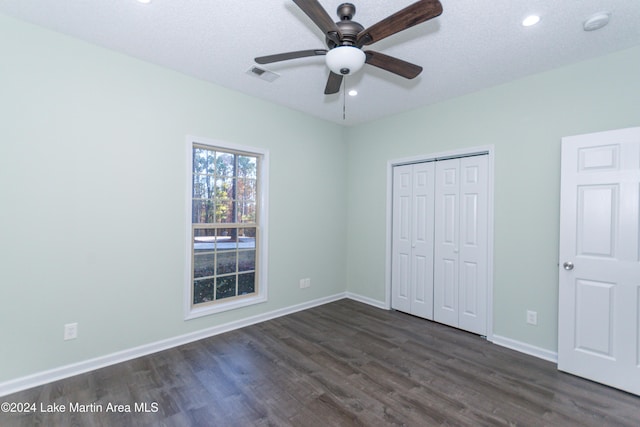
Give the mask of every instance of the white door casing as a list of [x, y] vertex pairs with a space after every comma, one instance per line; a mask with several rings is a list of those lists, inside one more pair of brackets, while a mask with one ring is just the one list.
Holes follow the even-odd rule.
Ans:
[[482, 335], [487, 335], [488, 280], [488, 156], [484, 155], [439, 161], [436, 164], [435, 237], [434, 270], [434, 320], [452, 326]]
[[640, 127], [562, 138], [561, 206], [560, 216], [558, 369], [640, 395], [640, 214]]

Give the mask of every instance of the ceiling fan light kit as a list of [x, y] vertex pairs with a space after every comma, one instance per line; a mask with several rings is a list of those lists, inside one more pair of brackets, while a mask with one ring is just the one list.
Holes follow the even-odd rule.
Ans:
[[347, 75], [357, 73], [364, 65], [366, 58], [365, 53], [359, 48], [352, 46], [338, 46], [327, 52], [325, 58], [327, 67], [335, 74]]
[[326, 64], [330, 71], [324, 94], [334, 94], [339, 92], [344, 76], [358, 72], [365, 63], [408, 79], [414, 78], [421, 73], [422, 67], [391, 56], [370, 50], [363, 51], [362, 48], [404, 30], [436, 17], [442, 14], [442, 6], [439, 0], [420, 0], [408, 6], [367, 28], [352, 19], [357, 8], [351, 3], [344, 3], [338, 6], [337, 13], [340, 20], [335, 23], [317, 0], [292, 0], [304, 12], [325, 35], [327, 49], [310, 49], [256, 57], [255, 61], [259, 64], [264, 64], [306, 57], [326, 55]]

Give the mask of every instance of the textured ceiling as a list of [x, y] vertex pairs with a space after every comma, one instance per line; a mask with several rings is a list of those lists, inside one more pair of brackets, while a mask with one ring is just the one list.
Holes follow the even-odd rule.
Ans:
[[[437, 102], [528, 75], [640, 44], [640, 0], [441, 0], [444, 11], [441, 16], [367, 47], [422, 66], [425, 71], [414, 80], [408, 80], [367, 65], [357, 74], [345, 79], [346, 88], [360, 91], [357, 97], [346, 97], [346, 119], [343, 119], [343, 93], [327, 96], [323, 94], [328, 73], [322, 56], [294, 60], [261, 66], [280, 75], [274, 82], [268, 82], [247, 74], [255, 56], [298, 50], [325, 48], [324, 35], [291, 0], [154, 0], [146, 5], [130, 0], [0, 0], [0, 12], [226, 87], [328, 120], [347, 125], [362, 123], [410, 109]], [[413, 0], [353, 0], [357, 9], [354, 20], [367, 27], [410, 4]], [[585, 32], [582, 27], [584, 20], [598, 12], [612, 13], [609, 25], [597, 31]], [[543, 19], [537, 26], [526, 28], [521, 25], [522, 18], [532, 13], [540, 14]], [[335, 11], [341, 0], [319, 0], [329, 14], [337, 20]]]

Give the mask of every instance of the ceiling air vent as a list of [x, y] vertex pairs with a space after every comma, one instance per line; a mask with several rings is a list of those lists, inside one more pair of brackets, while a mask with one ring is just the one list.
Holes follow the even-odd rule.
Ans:
[[256, 66], [252, 66], [247, 72], [247, 74], [252, 75], [266, 81], [271, 82], [272, 82], [279, 77], [279, 76], [280, 75], [270, 71]]

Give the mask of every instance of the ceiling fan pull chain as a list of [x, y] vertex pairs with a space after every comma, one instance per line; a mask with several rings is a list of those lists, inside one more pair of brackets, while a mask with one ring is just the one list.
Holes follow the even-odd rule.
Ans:
[[343, 80], [343, 120], [346, 120], [346, 79], [347, 81], [346, 76]]

